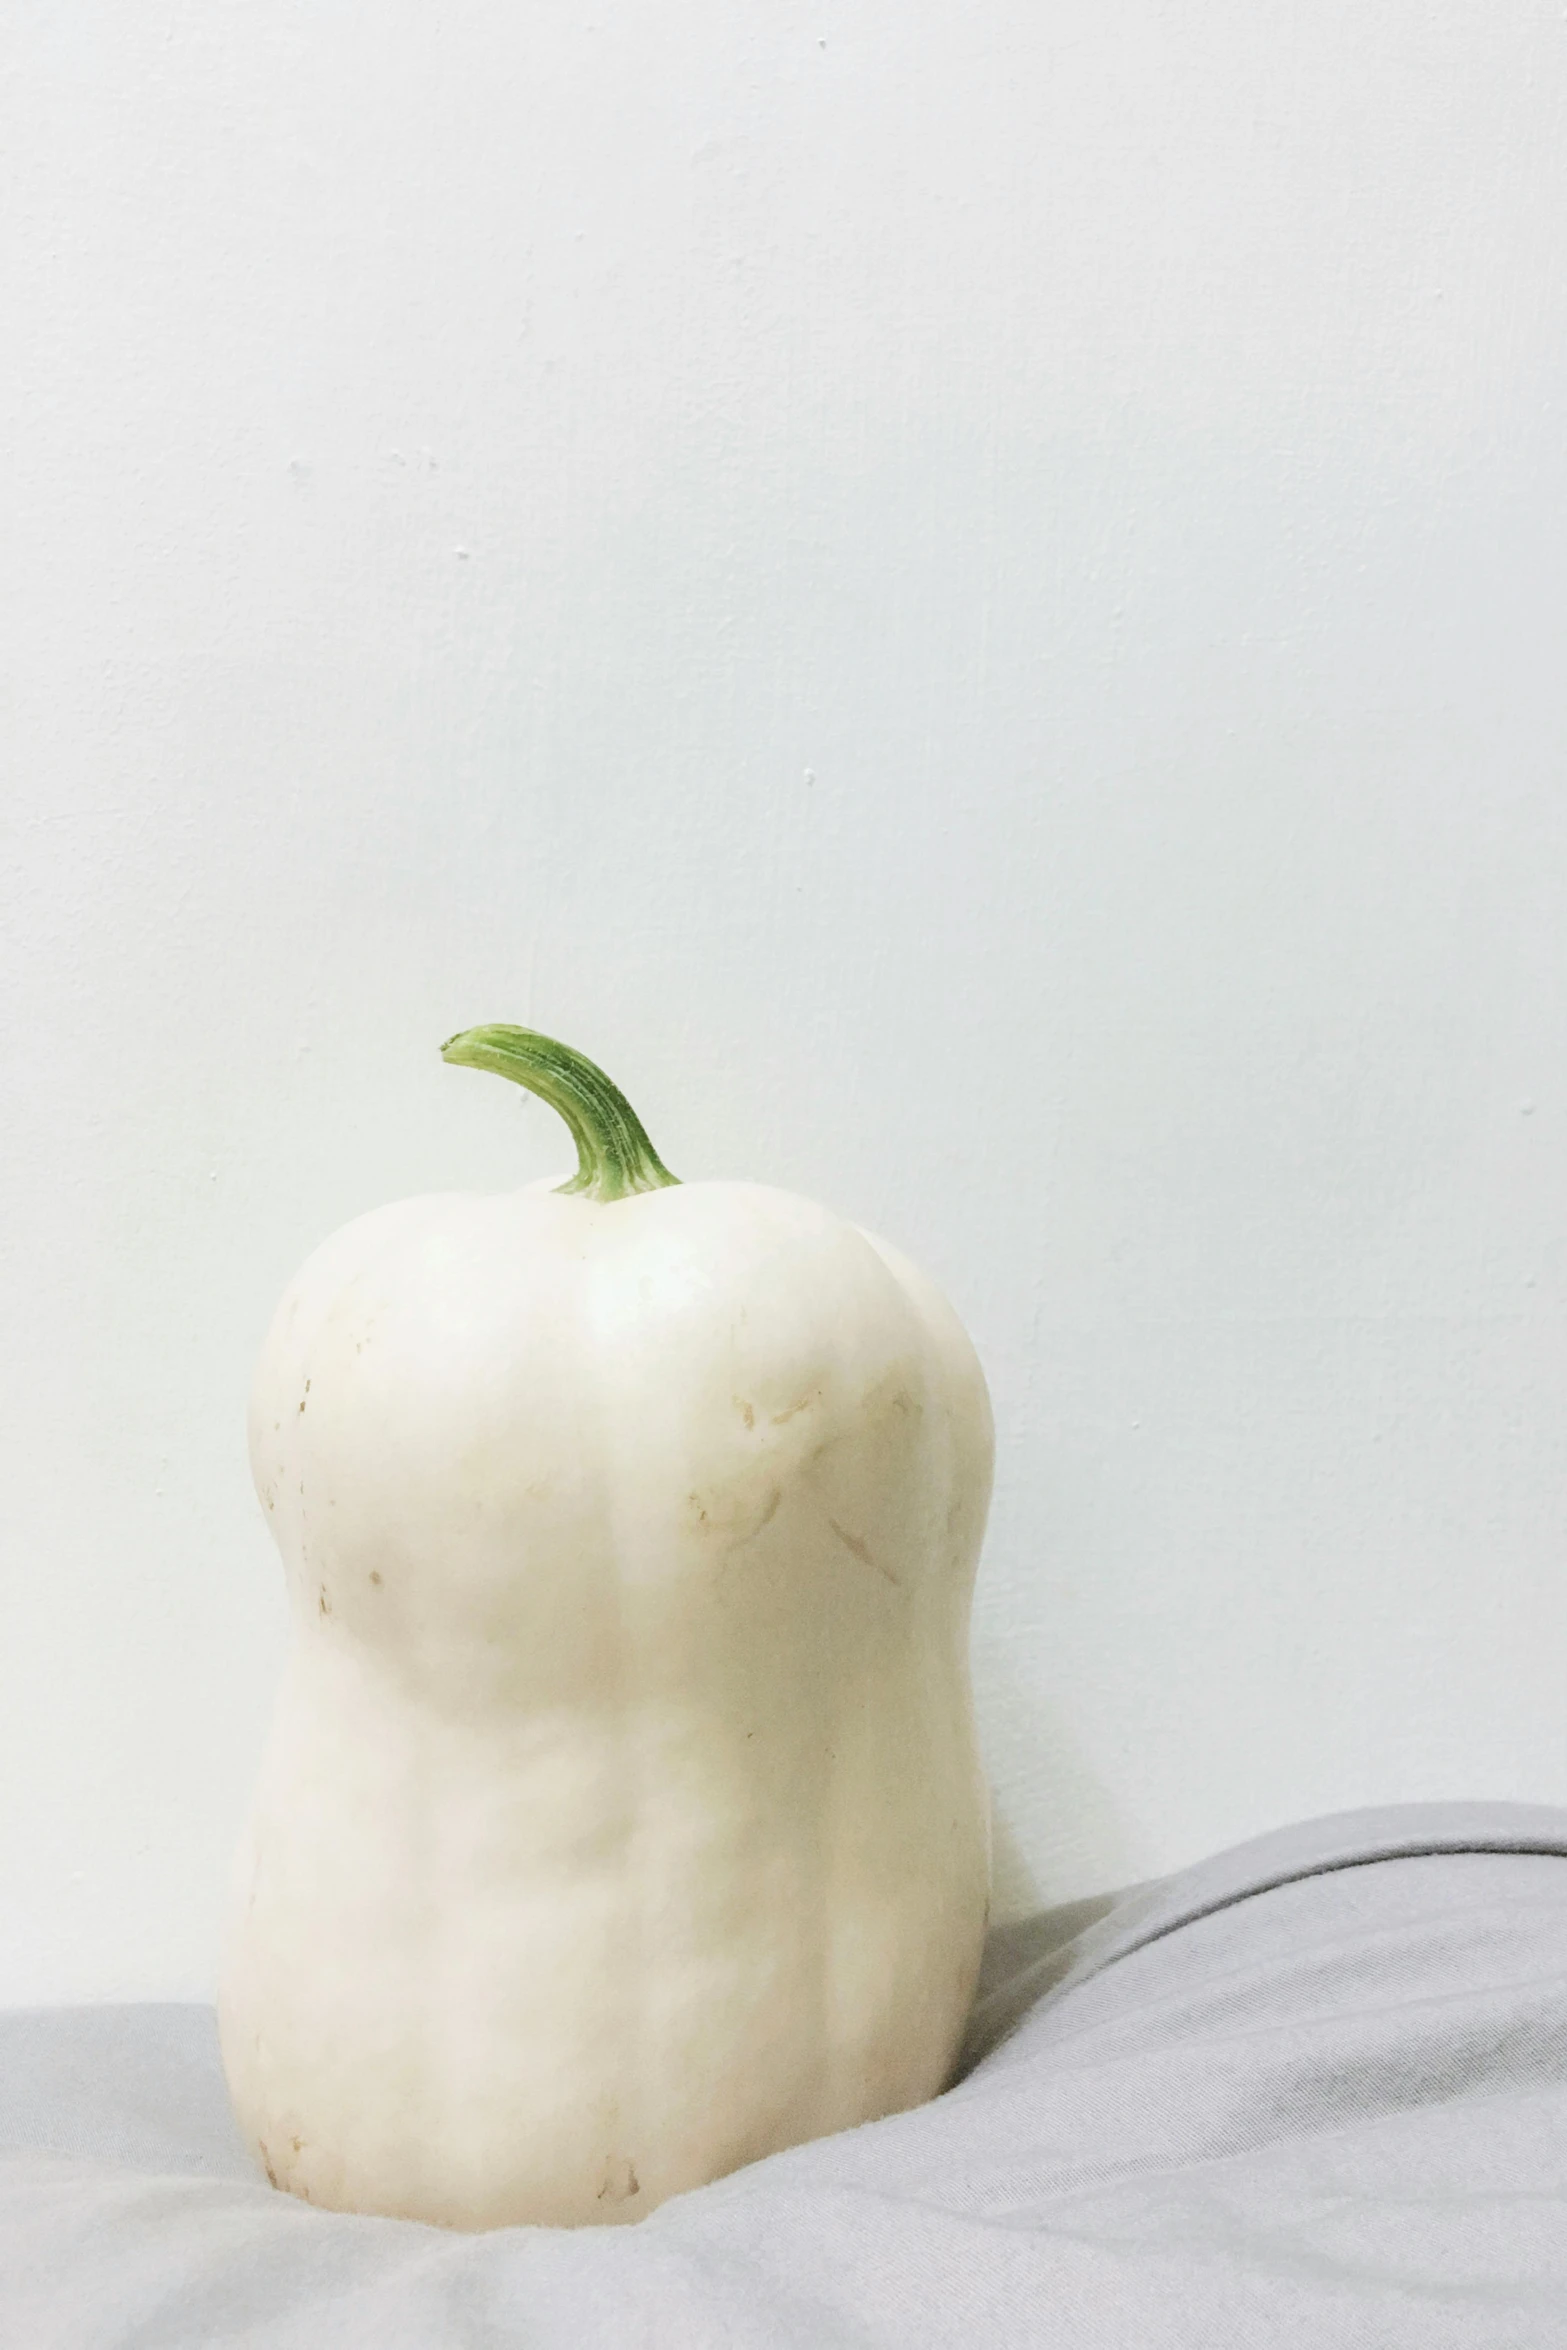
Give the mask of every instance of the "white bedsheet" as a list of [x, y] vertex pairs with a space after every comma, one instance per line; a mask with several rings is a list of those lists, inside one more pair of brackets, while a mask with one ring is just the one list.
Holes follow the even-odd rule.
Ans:
[[1567, 1812], [1507, 1805], [1443, 1804], [1347, 1815], [1283, 1830], [1130, 1894], [993, 1935], [964, 2079], [930, 2107], [772, 2158], [618, 2231], [510, 2230], [474, 2237], [311, 2210], [256, 2179], [229, 2121], [209, 2009], [161, 2006], [35, 2011], [0, 2017], [0, 2340], [7, 2350], [207, 2350], [240, 2344], [292, 2350], [882, 2350], [1070, 2345], [1072, 2350], [1334, 2350], [1567, 2350]]

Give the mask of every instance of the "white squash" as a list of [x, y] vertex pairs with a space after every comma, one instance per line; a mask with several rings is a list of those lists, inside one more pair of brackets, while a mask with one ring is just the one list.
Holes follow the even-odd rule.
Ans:
[[571, 1185], [407, 1200], [351, 1223], [312, 1256], [283, 1298], [255, 1376], [249, 1436], [256, 1485], [283, 1556], [292, 1610], [292, 1651], [237, 1873], [219, 2005], [224, 2059], [237, 2114], [272, 2182], [321, 2205], [464, 2226], [623, 2221], [776, 2149], [920, 2103], [943, 2088], [971, 1998], [987, 1907], [988, 1825], [968, 1684], [967, 1612], [991, 1484], [992, 1424], [980, 1366], [951, 1308], [896, 1251], [797, 1196], [747, 1183], [676, 1183], [603, 1073], [531, 1031], [490, 1027], [450, 1041], [447, 1058], [507, 1073], [562, 1109], [580, 1146]]

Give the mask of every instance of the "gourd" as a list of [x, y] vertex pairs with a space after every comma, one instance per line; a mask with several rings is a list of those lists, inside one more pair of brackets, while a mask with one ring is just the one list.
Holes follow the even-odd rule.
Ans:
[[445, 1059], [515, 1079], [561, 1112], [579, 1148], [574, 1177], [497, 1196], [449, 1193], [379, 1208], [329, 1238], [284, 1293], [256, 1370], [248, 1432], [256, 1488], [286, 1568], [292, 1645], [236, 1874], [219, 2001], [222, 2052], [236, 2114], [270, 2180], [316, 2204], [466, 2227], [623, 2222], [777, 2149], [916, 2105], [944, 2087], [971, 1997], [987, 1910], [988, 1812], [973, 1730], [966, 1628], [992, 1473], [992, 1420], [978, 1360], [950, 1305], [895, 1249], [799, 1196], [749, 1182], [676, 1183], [622, 1095], [589, 1060], [533, 1031], [495, 1025], [450, 1039]]

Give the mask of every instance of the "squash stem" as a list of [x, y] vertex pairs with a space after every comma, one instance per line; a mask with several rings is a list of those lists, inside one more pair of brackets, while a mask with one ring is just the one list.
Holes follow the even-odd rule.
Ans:
[[569, 1128], [578, 1150], [578, 1172], [557, 1189], [604, 1202], [679, 1183], [660, 1160], [635, 1112], [607, 1075], [584, 1055], [536, 1031], [508, 1025], [482, 1025], [454, 1035], [439, 1048], [446, 1062], [494, 1072], [526, 1088], [555, 1109]]

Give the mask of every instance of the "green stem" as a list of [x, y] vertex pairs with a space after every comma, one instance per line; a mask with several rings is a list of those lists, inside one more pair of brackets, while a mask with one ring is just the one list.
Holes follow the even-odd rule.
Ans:
[[679, 1182], [661, 1162], [635, 1112], [606, 1074], [582, 1054], [537, 1032], [508, 1025], [487, 1025], [460, 1032], [440, 1047], [443, 1058], [450, 1063], [491, 1071], [525, 1087], [557, 1111], [570, 1129], [578, 1150], [578, 1173], [557, 1189], [604, 1203]]

